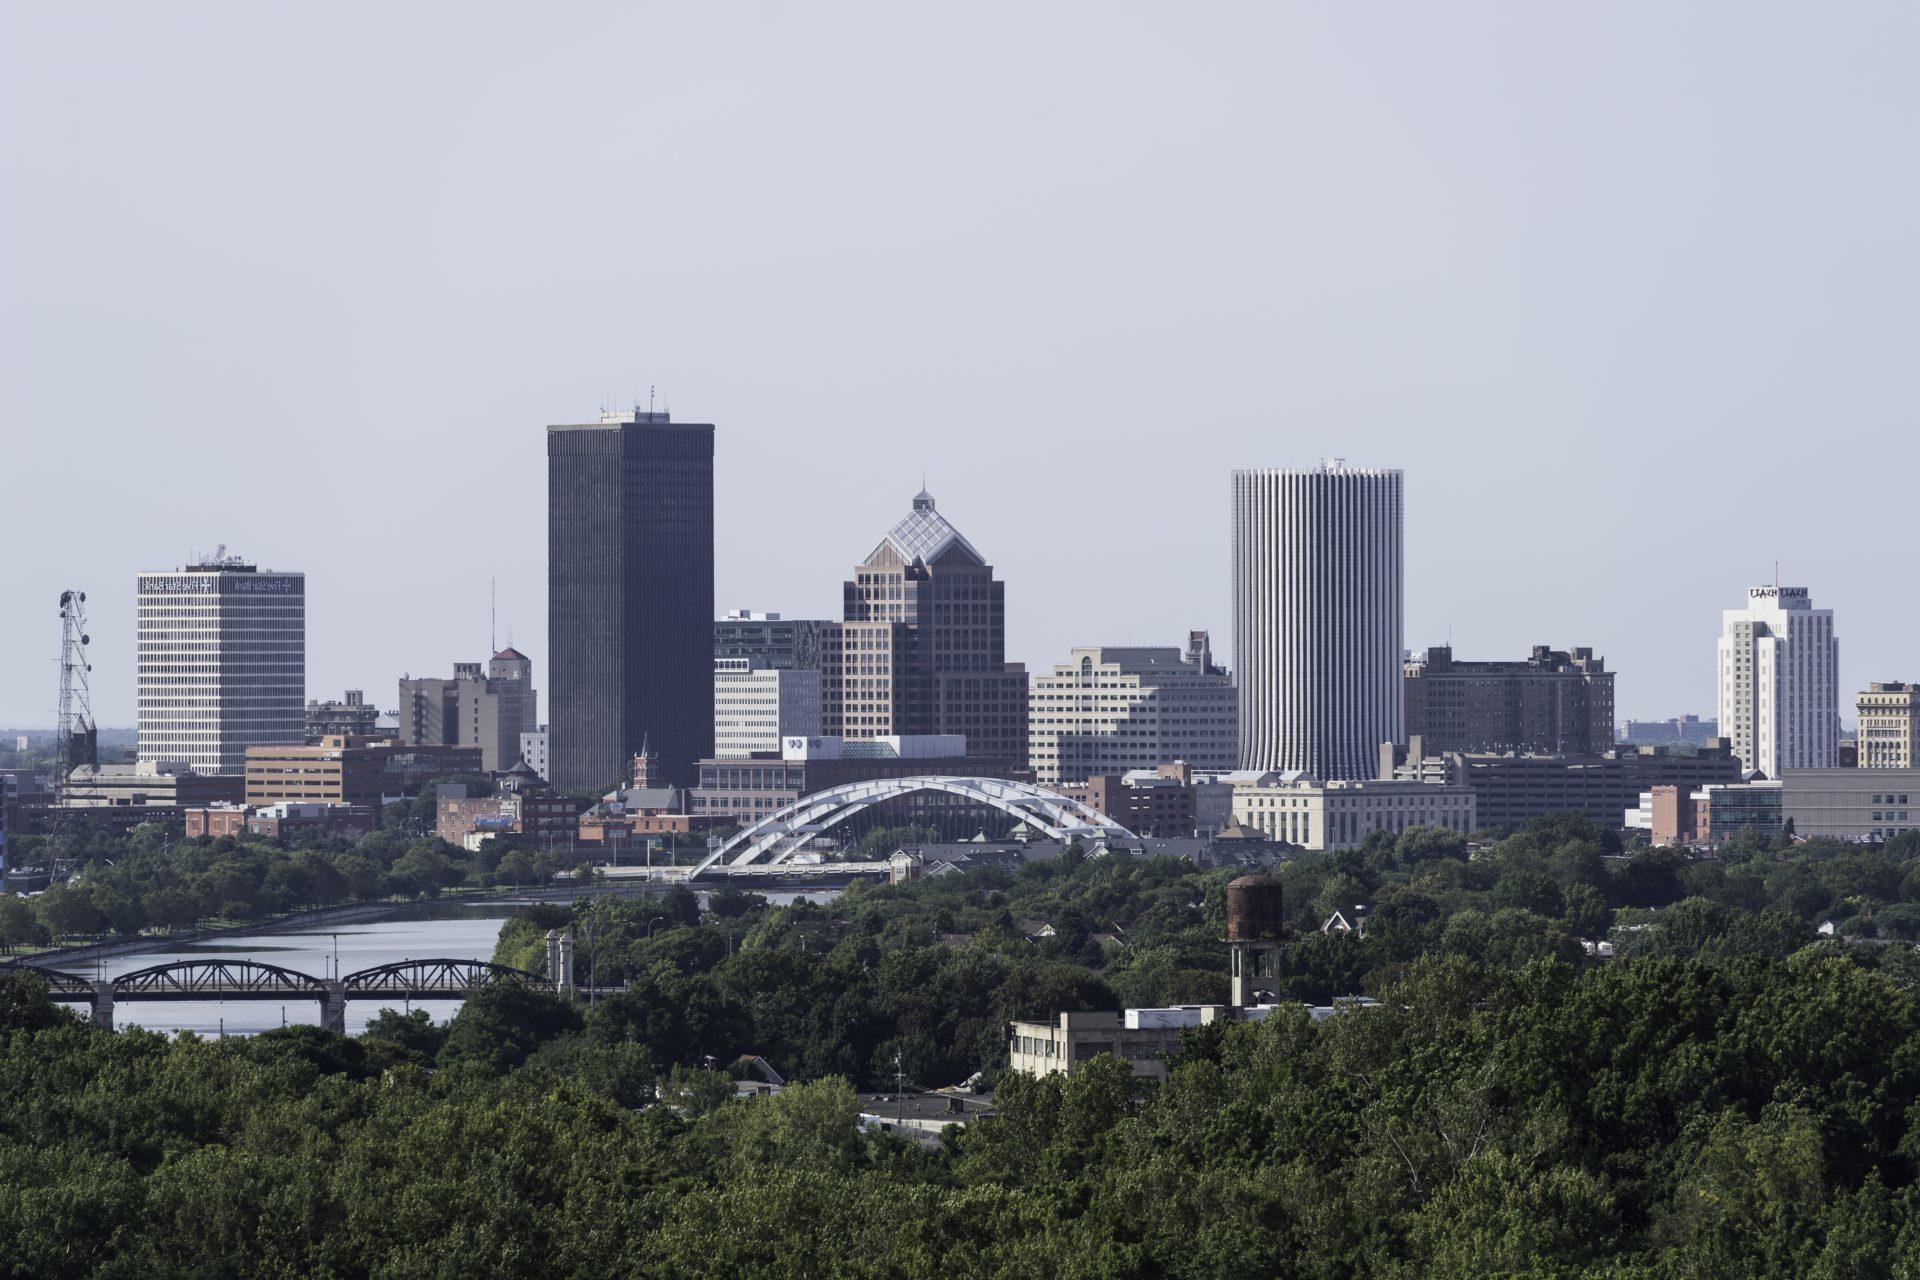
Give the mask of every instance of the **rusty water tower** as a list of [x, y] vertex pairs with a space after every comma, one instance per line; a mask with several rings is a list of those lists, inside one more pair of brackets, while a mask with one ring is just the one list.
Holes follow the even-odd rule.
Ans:
[[1275, 960], [1281, 948], [1285, 931], [1284, 887], [1276, 878], [1263, 873], [1251, 873], [1230, 881], [1225, 890], [1227, 933], [1231, 963], [1231, 1004], [1238, 1009], [1251, 1006], [1276, 993]]

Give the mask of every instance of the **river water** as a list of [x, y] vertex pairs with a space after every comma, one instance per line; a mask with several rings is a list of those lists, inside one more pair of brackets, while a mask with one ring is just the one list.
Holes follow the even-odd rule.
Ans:
[[[218, 958], [252, 960], [324, 978], [409, 959], [451, 958], [491, 960], [501, 926], [512, 912], [497, 910], [491, 913], [388, 920], [346, 925], [317, 932], [271, 932], [227, 935], [197, 943], [111, 957], [80, 969], [84, 976], [114, 976], [179, 960]], [[289, 1024], [319, 1024], [319, 1001], [225, 1001], [118, 1002], [113, 1013], [116, 1027], [141, 1026], [163, 1033], [186, 1029], [203, 1035], [250, 1034]], [[345, 1011], [347, 1033], [358, 1035], [381, 1009], [382, 1001], [349, 999]], [[426, 1001], [396, 1006], [425, 1008], [436, 1021], [443, 1021], [459, 1008], [459, 1001]]]
[[[509, 906], [426, 906], [408, 917], [345, 925], [312, 932], [265, 932], [228, 934], [206, 941], [115, 956], [68, 970], [89, 978], [111, 977], [179, 960], [225, 958], [271, 964], [322, 979], [405, 960], [442, 958], [491, 960], [502, 924], [515, 913]], [[191, 1031], [205, 1036], [253, 1034], [284, 1025], [320, 1023], [319, 1001], [210, 1001], [118, 1002], [114, 1011], [115, 1027], [141, 1026], [158, 1032]], [[377, 999], [349, 999], [345, 1009], [347, 1034], [359, 1034], [384, 1005]], [[393, 1007], [425, 1009], [438, 1023], [452, 1016], [461, 1002], [455, 1000], [399, 1002]], [[802, 898], [822, 904], [838, 896], [837, 890], [764, 895], [781, 906]]]

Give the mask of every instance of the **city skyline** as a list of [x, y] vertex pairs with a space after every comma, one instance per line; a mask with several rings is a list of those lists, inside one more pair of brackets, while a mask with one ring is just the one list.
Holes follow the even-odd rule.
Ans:
[[[507, 31], [469, 14], [464, 39], [488, 66], [527, 59], [505, 99], [469, 102], [443, 49], [446, 10], [394, 14], [379, 48], [290, 14], [121, 14], [110, 37], [77, 10], [15, 9], [0, 20], [0, 99], [14, 119], [57, 110], [62, 129], [8, 135], [8, 169], [34, 197], [0, 209], [10, 288], [0, 300], [0, 418], [8, 423], [2, 496], [16, 531], [59, 531], [51, 552], [11, 558], [0, 581], [21, 622], [0, 632], [0, 722], [26, 728], [54, 723], [59, 591], [89, 591], [101, 722], [133, 724], [134, 614], [119, 583], [226, 539], [311, 578], [308, 691], [330, 697], [477, 653], [496, 577], [502, 630], [546, 672], [544, 528], [531, 427], [649, 396], [719, 424], [718, 603], [832, 618], [841, 562], [926, 477], [1009, 583], [1008, 658], [1037, 671], [1077, 645], [1174, 644], [1189, 627], [1230, 634], [1227, 472], [1342, 455], [1409, 475], [1406, 648], [1498, 659], [1537, 643], [1592, 645], [1618, 674], [1621, 717], [1710, 715], [1722, 601], [1782, 566], [1847, 620], [1841, 686], [1914, 678], [1902, 648], [1920, 603], [1880, 584], [1903, 533], [1898, 506], [1850, 501], [1867, 466], [1911, 456], [1902, 368], [1915, 331], [1906, 289], [1920, 177], [1886, 161], [1920, 98], [1897, 56], [1920, 16], [1888, 6], [1845, 28], [1764, 3], [1742, 10], [1739, 47], [1699, 12], [1401, 11], [1389, 40], [1377, 14], [1239, 11], [1235, 35], [1124, 7], [1020, 14], [1022, 40], [912, 12], [775, 21], [688, 12]], [[352, 519], [309, 519], [288, 492], [318, 459]], [[1774, 504], [1737, 539], [1711, 530], [1787, 476], [1813, 500]], [[579, 76], [610, 48], [672, 50], [641, 77]], [[398, 495], [406, 463], [431, 455], [446, 503]], [[981, 113], [950, 112], [984, 72], [1012, 87]], [[152, 499], [207, 491], [207, 459], [220, 459], [218, 502]], [[433, 120], [433, 163], [396, 120]], [[879, 42], [922, 51], [902, 65], [867, 56]], [[1846, 235], [1833, 235], [1833, 189], [1849, 192]]]
[[[1643, 709], [1632, 706], [1630, 697], [1623, 699], [1616, 709], [1616, 727], [1629, 719], [1665, 719], [1692, 713], [1704, 719], [1715, 716], [1717, 664], [1711, 656], [1704, 664], [1708, 671], [1698, 682], [1701, 691], [1698, 701], [1673, 710], [1654, 707]], [[816, 611], [788, 608], [757, 601], [750, 604], [731, 600], [719, 585], [721, 566], [716, 565], [714, 621], [723, 621], [727, 612], [736, 608], [776, 613], [787, 619], [834, 619], [839, 615], [837, 606]], [[1067, 649], [1107, 646], [1172, 645], [1184, 630], [1175, 618], [1162, 627], [1129, 628], [1124, 640], [1085, 638], [1072, 640]], [[92, 676], [93, 700], [99, 725], [109, 729], [136, 729], [138, 717], [131, 711], [119, 720], [106, 708], [112, 706], [111, 694], [103, 696], [103, 689], [112, 690], [116, 684], [113, 671], [96, 666]], [[1903, 679], [1918, 674], [1896, 664], [1894, 670], [1863, 676], [1853, 684], [1851, 676], [1843, 674], [1838, 682], [1841, 691], [1839, 713], [1843, 726], [1853, 724], [1852, 692], [1866, 689], [1871, 681]], [[338, 697], [345, 689], [361, 687], [349, 679], [344, 684], [314, 677], [315, 661], [326, 657], [315, 652], [316, 646], [310, 642], [307, 647], [306, 695], [321, 699]], [[1494, 638], [1484, 648], [1465, 653], [1463, 645], [1454, 645], [1464, 658], [1494, 660], [1525, 656], [1525, 634], [1518, 637]], [[390, 662], [387, 669], [372, 673], [364, 687], [384, 691], [411, 672]], [[48, 712], [42, 722], [23, 716], [9, 717], [0, 711], [0, 728], [18, 728], [24, 730], [52, 730], [54, 717]], [[477, 624], [493, 629], [498, 626], [497, 580], [488, 577], [488, 596]], [[530, 654], [536, 686], [547, 678], [546, 628], [541, 626], [537, 645], [541, 652]], [[523, 648], [531, 647], [524, 628], [510, 619], [500, 632], [498, 643], [504, 647], [516, 643]], [[89, 607], [96, 619], [115, 616], [112, 593], [89, 594]], [[431, 664], [450, 665], [464, 649], [453, 655], [420, 659], [420, 669], [433, 669]], [[1861, 660], [1849, 658], [1857, 646], [1850, 633], [1848, 645], [1842, 651], [1842, 672]], [[1043, 655], [1038, 661], [1027, 661], [1029, 677], [1050, 668], [1053, 660]], [[717, 459], [715, 466], [716, 507], [727, 479]], [[1018, 630], [1018, 604], [1009, 604], [1007, 623], [1010, 636]], [[131, 668], [135, 657], [130, 651], [126, 699], [131, 704], [135, 691]], [[1408, 640], [1404, 646], [1408, 657], [1415, 657], [1427, 647]], [[1228, 622], [1218, 633], [1231, 638], [1231, 592], [1225, 612]], [[1608, 644], [1590, 646], [1612, 666], [1613, 662]], [[1542, 621], [1535, 631], [1557, 634], [1560, 628], [1550, 621]], [[1717, 626], [1702, 639], [1710, 651], [1720, 634]], [[1421, 537], [1416, 529], [1406, 540], [1409, 558]], [[325, 622], [310, 612], [306, 620], [309, 635], [314, 634], [316, 621]], [[392, 710], [384, 693], [374, 694], [383, 712]], [[1623, 687], [1630, 690], [1635, 686], [1632, 672], [1623, 673]], [[441, 612], [429, 606], [422, 613], [423, 624]], [[7, 705], [6, 695], [16, 687], [0, 687], [0, 709]], [[1458, 632], [1449, 625], [1447, 635], [1434, 644], [1449, 643]], [[509, 583], [509, 595], [528, 599], [526, 590], [515, 590]], [[1710, 611], [1718, 624], [1723, 611], [1716, 602]], [[720, 454], [719, 441], [724, 438], [724, 426], [716, 431], [716, 455]], [[1231, 671], [1236, 669], [1231, 652], [1222, 655]], [[57, 669], [49, 662], [49, 682], [57, 680]], [[52, 647], [57, 652], [58, 630], [52, 626]], [[1009, 583], [1016, 602], [1022, 584]], [[104, 634], [100, 621], [93, 622], [93, 631], [96, 636]], [[97, 665], [104, 655], [98, 647], [92, 653]], [[406, 628], [394, 628], [391, 638], [397, 640]], [[336, 657], [331, 664], [337, 671], [345, 665]], [[885, 509], [884, 496], [875, 499], [875, 506]], [[1409, 597], [1415, 592], [1412, 581], [1406, 583]], [[1009, 640], [1009, 661], [1022, 661], [1012, 656], [1012, 644]], [[181, 563], [191, 563], [197, 556], [184, 556]], [[1222, 563], [1230, 562], [1230, 554], [1221, 554]], [[542, 565], [542, 587], [545, 583], [546, 569]], [[537, 609], [544, 621], [546, 611], [544, 607]], [[335, 618], [336, 629], [347, 625]], [[58, 690], [50, 683], [50, 696]], [[835, 577], [831, 569], [824, 576]], [[1093, 550], [1091, 541], [1084, 550]], [[1844, 607], [1834, 612], [1846, 614]]]

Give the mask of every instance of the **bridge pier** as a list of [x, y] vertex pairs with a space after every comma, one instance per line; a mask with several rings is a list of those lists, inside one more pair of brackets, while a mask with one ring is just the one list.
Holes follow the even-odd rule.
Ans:
[[114, 1024], [114, 1003], [112, 983], [108, 980], [93, 984], [92, 1010], [91, 1019], [93, 1025], [102, 1029], [112, 1031]]
[[325, 984], [325, 993], [322, 999], [322, 1026], [325, 1031], [345, 1035], [345, 1017], [346, 995], [344, 982], [339, 980], [328, 980]]

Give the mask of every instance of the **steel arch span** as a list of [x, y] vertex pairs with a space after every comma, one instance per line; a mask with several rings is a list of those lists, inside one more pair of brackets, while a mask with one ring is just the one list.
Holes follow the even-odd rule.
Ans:
[[323, 979], [274, 965], [245, 960], [209, 959], [171, 962], [128, 973], [113, 979], [110, 987], [116, 999], [190, 999], [200, 995], [279, 997], [324, 996], [328, 987]]
[[877, 804], [920, 792], [942, 792], [985, 804], [1033, 826], [1050, 838], [1135, 838], [1125, 827], [1079, 801], [1030, 783], [978, 777], [918, 776], [872, 780], [848, 784], [804, 796], [761, 818], [713, 851], [690, 873], [695, 878], [716, 865], [741, 866], [763, 860], [770, 864], [783, 862], [816, 837], [849, 818]]
[[545, 976], [484, 961], [454, 958], [431, 958], [403, 961], [358, 971], [347, 975], [342, 981], [347, 996], [391, 994], [423, 999], [438, 995], [454, 998], [464, 997], [480, 987], [500, 981], [516, 980], [543, 990], [550, 990], [553, 983]]

